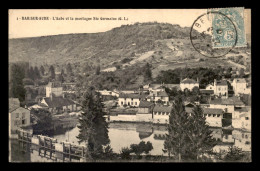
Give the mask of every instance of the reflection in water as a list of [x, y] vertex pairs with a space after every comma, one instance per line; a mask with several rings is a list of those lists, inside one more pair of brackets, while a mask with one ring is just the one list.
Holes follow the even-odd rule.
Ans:
[[[165, 134], [167, 133], [166, 126], [164, 125], [140, 124], [136, 123], [109, 123], [109, 135], [111, 147], [112, 147], [114, 152], [119, 153], [122, 147], [130, 147], [131, 144], [137, 144], [142, 140], [146, 142], [149, 141], [153, 144], [153, 149], [151, 152], [152, 155], [167, 155], [162, 152], [164, 142], [165, 138]], [[227, 130], [219, 128], [211, 128], [213, 137], [219, 142], [213, 149], [214, 151], [227, 150], [228, 147], [234, 145], [240, 148], [244, 151], [251, 151], [251, 133], [234, 130]], [[36, 157], [37, 154], [34, 154], [34, 152], [29, 153], [21, 152], [17, 141], [12, 141], [11, 145], [12, 151], [16, 158], [12, 161], [39, 161], [50, 162], [50, 160], [41, 159], [41, 157]], [[67, 141], [72, 142], [78, 144], [78, 139], [75, 137], [78, 135], [79, 131], [77, 127], [74, 128], [52, 133], [49, 136], [56, 138], [59, 141]]]

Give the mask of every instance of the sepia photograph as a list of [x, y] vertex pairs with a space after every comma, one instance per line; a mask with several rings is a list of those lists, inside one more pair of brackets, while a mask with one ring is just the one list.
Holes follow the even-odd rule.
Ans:
[[9, 112], [8, 117], [9, 145], [8, 161], [12, 163], [80, 163], [105, 162], [114, 163], [228, 163], [232, 162], [247, 163], [252, 162], [251, 139], [251, 9], [242, 7], [226, 7], [221, 8], [189, 9], [8, 9], [8, 100]]

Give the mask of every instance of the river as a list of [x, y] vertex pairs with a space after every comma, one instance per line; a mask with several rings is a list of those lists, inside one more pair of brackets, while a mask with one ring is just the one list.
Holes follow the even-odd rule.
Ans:
[[[166, 130], [166, 126], [162, 125], [143, 124], [135, 123], [109, 123], [109, 132], [110, 144], [114, 152], [119, 153], [122, 147], [130, 147], [131, 144], [137, 144], [141, 141], [150, 141], [153, 146], [153, 150], [149, 153], [152, 155], [167, 155], [162, 152], [165, 136]], [[251, 133], [242, 131], [234, 130], [226, 130], [219, 128], [211, 128], [213, 137], [219, 141], [219, 144], [215, 146], [213, 150], [218, 151], [223, 150], [227, 150], [229, 146], [236, 146], [240, 148], [244, 151], [251, 152]], [[43, 157], [37, 158], [37, 154], [34, 153], [29, 150], [22, 151], [16, 141], [11, 141], [12, 161], [32, 162], [35, 161], [46, 162]], [[71, 129], [60, 131], [56, 134], [55, 132], [47, 136], [50, 136], [56, 138], [60, 141], [67, 141], [71, 142], [78, 143], [76, 136], [78, 135], [79, 131], [77, 127]]]

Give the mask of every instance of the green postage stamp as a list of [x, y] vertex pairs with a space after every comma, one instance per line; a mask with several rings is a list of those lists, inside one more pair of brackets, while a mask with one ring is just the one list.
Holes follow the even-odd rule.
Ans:
[[246, 38], [244, 20], [244, 8], [220, 8], [216, 9], [209, 9], [209, 12], [213, 14], [212, 17], [212, 26], [213, 30], [212, 37], [212, 48], [221, 48], [240, 47], [244, 47], [247, 45]]

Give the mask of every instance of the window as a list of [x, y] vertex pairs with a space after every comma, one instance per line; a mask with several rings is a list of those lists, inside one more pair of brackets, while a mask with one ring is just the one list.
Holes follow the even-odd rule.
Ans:
[[25, 119], [23, 120], [22, 121], [23, 126], [25, 123], [26, 125], [26, 120]]
[[208, 114], [208, 117], [211, 117], [211, 114]]
[[121, 102], [121, 105], [123, 105], [123, 102]]
[[248, 135], [245, 135], [245, 139], [249, 138], [248, 137]]
[[133, 98], [130, 99], [133, 101]]
[[208, 114], [204, 114], [204, 117], [208, 116], [206, 115]]
[[133, 105], [133, 102], [131, 102], [131, 105]]
[[245, 117], [245, 120], [249, 120], [249, 117]]
[[135, 105], [137, 105], [137, 102], [135, 102]]
[[217, 114], [217, 117], [220, 117], [220, 114]]
[[130, 102], [128, 102], [128, 105], [130, 105]]
[[213, 117], [217, 116], [215, 115], [217, 114], [213, 114]]
[[248, 141], [246, 141], [245, 144], [248, 145], [251, 143]]

